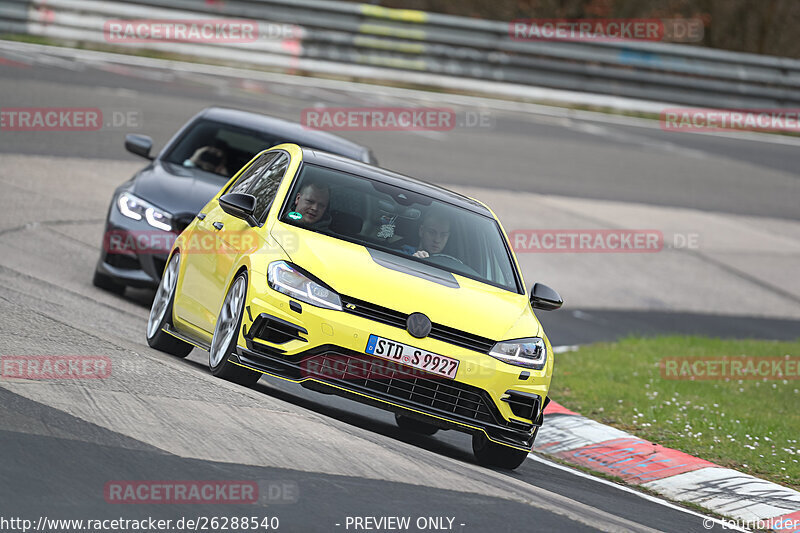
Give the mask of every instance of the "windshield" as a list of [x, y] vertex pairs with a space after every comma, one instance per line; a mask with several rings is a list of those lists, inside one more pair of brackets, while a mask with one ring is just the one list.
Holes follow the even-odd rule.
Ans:
[[467, 277], [515, 292], [520, 292], [513, 263], [500, 228], [494, 219], [415, 192], [333, 169], [304, 163], [280, 216], [283, 222], [437, 267], [442, 270]]
[[163, 160], [186, 167], [194, 167], [227, 178], [233, 175], [258, 153], [266, 149], [287, 141], [286, 139], [275, 137], [266, 133], [208, 120], [197, 120], [184, 134]]

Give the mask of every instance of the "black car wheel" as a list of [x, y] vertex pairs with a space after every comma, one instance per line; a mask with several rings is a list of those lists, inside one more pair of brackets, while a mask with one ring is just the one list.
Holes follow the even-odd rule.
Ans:
[[125, 285], [115, 282], [111, 277], [96, 271], [95, 271], [92, 282], [94, 286], [101, 289], [121, 296], [125, 290]]

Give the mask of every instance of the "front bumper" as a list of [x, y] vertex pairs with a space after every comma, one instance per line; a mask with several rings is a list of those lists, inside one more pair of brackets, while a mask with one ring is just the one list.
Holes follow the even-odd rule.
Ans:
[[[336, 394], [386, 410], [411, 416], [445, 429], [454, 429], [470, 433], [485, 432], [492, 440], [517, 448], [530, 449], [533, 443], [535, 424], [504, 419], [485, 392], [454, 380], [425, 378], [411, 373], [406, 374], [374, 357], [368, 362], [371, 373], [365, 375], [362, 355], [332, 344], [290, 356], [270, 352], [261, 347], [257, 351], [238, 347], [236, 363], [272, 376], [280, 377], [321, 391]], [[315, 367], [331, 369], [314, 374], [309, 370]]]
[[[538, 427], [542, 422], [542, 412], [550, 382], [551, 361], [542, 371], [530, 370], [500, 362], [486, 354], [432, 338], [418, 339], [412, 337], [403, 329], [343, 311], [326, 310], [301, 303], [270, 289], [254, 273], [250, 290], [259, 296], [249, 299], [236, 353], [230, 360], [235, 363], [269, 375], [300, 383], [307, 387], [344, 396], [366, 404], [420, 419], [430, 424], [473, 434], [483, 432], [492, 441], [516, 448], [530, 450]], [[459, 359], [460, 363], [455, 379], [449, 379], [364, 353], [369, 334], [396, 340], [431, 352]], [[519, 399], [532, 402], [534, 406], [527, 417], [520, 416]]]
[[112, 202], [106, 224], [100, 255], [96, 267], [97, 272], [109, 277], [118, 283], [132, 287], [147, 288], [156, 288], [160, 282], [172, 244], [177, 236], [175, 233], [159, 230], [142, 221], [136, 221], [121, 215]]
[[161, 276], [166, 265], [167, 254], [111, 254], [103, 250], [96, 266], [96, 271], [110, 277], [116, 282], [123, 285], [140, 288], [156, 288], [160, 282]]

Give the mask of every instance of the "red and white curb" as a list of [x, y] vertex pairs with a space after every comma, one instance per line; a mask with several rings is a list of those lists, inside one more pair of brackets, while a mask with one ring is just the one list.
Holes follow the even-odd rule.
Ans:
[[648, 441], [584, 417], [551, 401], [545, 412], [545, 421], [535, 441], [534, 451], [555, 457], [570, 463], [622, 478], [628, 483], [646, 487], [673, 500], [691, 502], [740, 522], [784, 533], [800, 533], [800, 492], [736, 471]]

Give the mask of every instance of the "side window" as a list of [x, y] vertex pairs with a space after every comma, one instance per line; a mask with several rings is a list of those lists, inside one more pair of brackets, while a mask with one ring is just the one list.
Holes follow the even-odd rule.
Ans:
[[256, 197], [256, 204], [255, 213], [260, 222], [264, 220], [267, 211], [272, 203], [281, 182], [289, 165], [290, 161], [289, 155], [284, 154], [280, 154], [266, 170], [257, 177], [247, 192]]
[[261, 173], [279, 154], [275, 152], [267, 153], [262, 156], [252, 164], [247, 169], [225, 193], [246, 193], [248, 189], [254, 181]]

